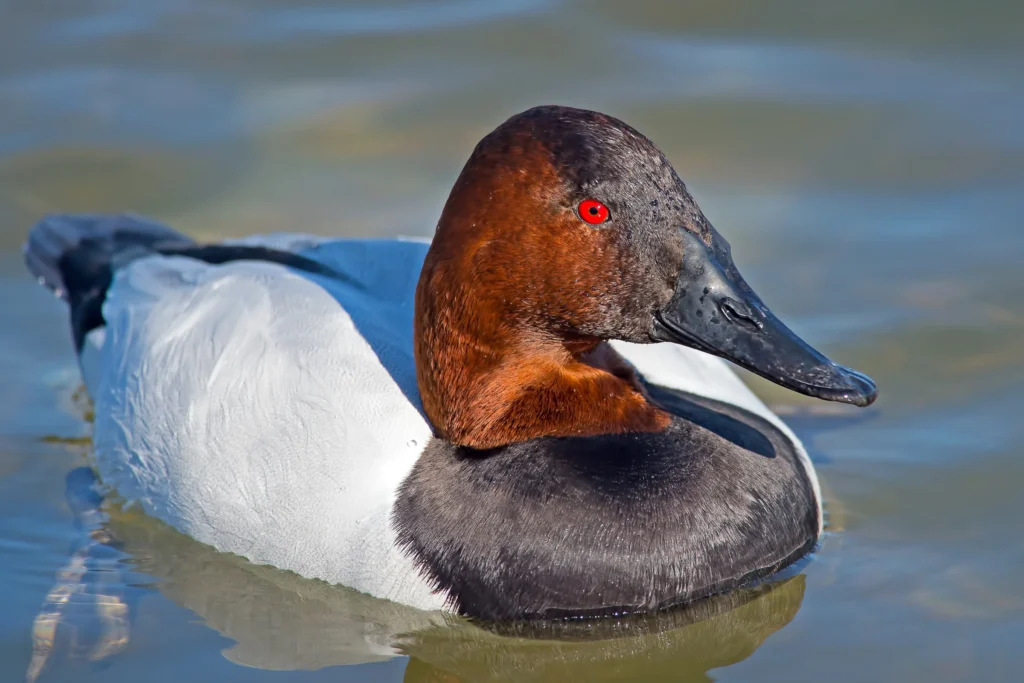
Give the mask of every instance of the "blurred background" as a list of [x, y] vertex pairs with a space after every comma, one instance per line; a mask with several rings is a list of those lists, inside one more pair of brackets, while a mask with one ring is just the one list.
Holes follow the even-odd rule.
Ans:
[[[1024, 665], [1024, 533], [1024, 303], [1024, 3], [1007, 0], [723, 0], [698, 2], [545, 0], [336, 1], [230, 0], [8, 0], [0, 5], [0, 599], [0, 680], [17, 680], [46, 660], [39, 681], [498, 681], [629, 680], [652, 681], [1011, 681]], [[201, 239], [288, 230], [343, 236], [430, 235], [453, 180], [478, 139], [513, 113], [544, 102], [598, 109], [626, 120], [663, 148], [711, 221], [730, 241], [740, 269], [778, 315], [820, 350], [875, 377], [882, 399], [866, 412], [813, 403], [747, 376], [756, 390], [805, 439], [825, 486], [830, 528], [813, 560], [781, 584], [731, 595], [693, 612], [614, 627], [570, 640], [500, 637], [457, 621], [432, 622], [404, 609], [213, 552], [132, 511], [107, 503], [102, 526], [77, 526], [64, 494], [66, 473], [88, 462], [88, 407], [82, 403], [63, 307], [33, 282], [21, 264], [20, 246], [33, 223], [47, 212], [136, 210]], [[72, 594], [60, 611], [47, 596], [57, 581]]]

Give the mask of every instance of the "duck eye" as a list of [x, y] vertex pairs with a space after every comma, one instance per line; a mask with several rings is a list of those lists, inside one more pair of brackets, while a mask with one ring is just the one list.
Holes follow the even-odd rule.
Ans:
[[610, 216], [609, 209], [599, 201], [591, 199], [586, 199], [579, 204], [578, 211], [580, 218], [585, 222], [589, 224], [597, 224], [602, 223], [608, 220]]

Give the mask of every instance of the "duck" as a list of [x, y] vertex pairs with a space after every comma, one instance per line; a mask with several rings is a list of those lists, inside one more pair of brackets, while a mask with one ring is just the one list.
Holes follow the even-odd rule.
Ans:
[[619, 119], [598, 112], [552, 105], [533, 108], [509, 118], [477, 144], [451, 190], [432, 238], [343, 239], [284, 233], [202, 244], [160, 223], [135, 215], [47, 215], [30, 231], [24, 252], [30, 273], [66, 303], [81, 375], [94, 407], [94, 466], [105, 486], [148, 515], [217, 550], [422, 610], [450, 612], [487, 622], [597, 617], [662, 611], [770, 578], [813, 552], [822, 531], [821, 491], [813, 466], [799, 438], [753, 394], [726, 361], [803, 395], [864, 407], [876, 400], [877, 389], [870, 377], [831, 361], [785, 326], [746, 283], [733, 261], [730, 245], [708, 221], [664, 154], [647, 137]]

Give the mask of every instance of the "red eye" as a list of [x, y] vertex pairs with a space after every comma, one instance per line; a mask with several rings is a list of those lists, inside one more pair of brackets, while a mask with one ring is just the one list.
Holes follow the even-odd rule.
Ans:
[[579, 204], [578, 210], [580, 218], [588, 224], [597, 224], [605, 222], [609, 219], [609, 209], [599, 201], [591, 199], [586, 199]]

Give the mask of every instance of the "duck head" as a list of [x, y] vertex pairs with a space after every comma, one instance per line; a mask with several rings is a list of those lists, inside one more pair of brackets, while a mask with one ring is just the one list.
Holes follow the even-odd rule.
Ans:
[[546, 105], [508, 119], [478, 144], [450, 193], [424, 264], [417, 289], [414, 333], [418, 383], [425, 411], [439, 435], [459, 445], [486, 449], [543, 436], [566, 436], [663, 430], [672, 418], [648, 400], [626, 363], [604, 341], [614, 339], [637, 343], [672, 342], [720, 356], [790, 389], [819, 398], [865, 406], [876, 398], [876, 389], [869, 377], [829, 361], [780, 322], [746, 283], [733, 262], [729, 245], [706, 219], [667, 159], [649, 140], [620, 120], [594, 112]]

